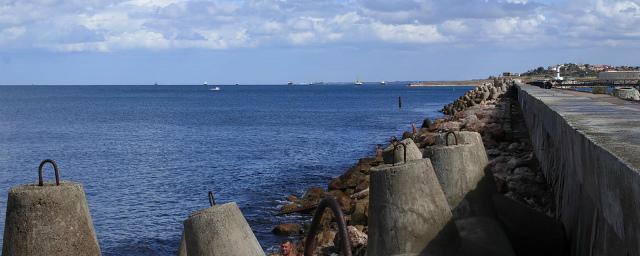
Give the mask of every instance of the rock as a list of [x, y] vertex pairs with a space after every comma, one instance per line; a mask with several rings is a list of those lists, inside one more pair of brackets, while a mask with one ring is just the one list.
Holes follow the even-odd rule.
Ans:
[[425, 118], [423, 121], [422, 126], [420, 127], [425, 128], [430, 128], [430, 127], [432, 123], [430, 119], [429, 118]]
[[368, 217], [368, 211], [369, 199], [368, 197], [361, 200], [356, 201], [353, 213], [351, 215], [351, 219], [350, 224], [353, 225], [367, 225]]
[[319, 232], [316, 237], [316, 244], [318, 248], [333, 246], [333, 242], [336, 236], [336, 232], [332, 230], [326, 229]]
[[502, 152], [500, 150], [496, 149], [490, 149], [486, 151], [487, 155], [491, 157], [499, 156]]
[[512, 143], [507, 147], [507, 149], [508, 151], [513, 152], [519, 149], [520, 148], [520, 144], [516, 142]]
[[413, 133], [411, 132], [405, 131], [406, 132], [403, 132], [402, 137], [403, 141], [405, 139], [411, 138], [413, 137]]
[[288, 223], [284, 223], [276, 226], [271, 232], [277, 235], [285, 235], [302, 234], [302, 227], [300, 224]]
[[[347, 226], [347, 230], [351, 247], [352, 247], [352, 251], [358, 248], [359, 247], [366, 246], [368, 241], [368, 236], [364, 233], [353, 226]], [[335, 237], [333, 242], [335, 246], [339, 246], [341, 243], [341, 239], [343, 239], [339, 236], [335, 236]]]
[[291, 204], [284, 205], [281, 207], [280, 212], [289, 212], [293, 211], [301, 206], [297, 205], [299, 204], [293, 203], [289, 203]]
[[303, 196], [303, 199], [309, 201], [318, 201], [322, 198], [324, 197], [324, 190], [323, 188], [315, 187], [311, 187], [313, 188], [309, 188]]
[[287, 195], [287, 200], [291, 202], [296, 202], [298, 199], [298, 197], [294, 195], [289, 195], [288, 197]]
[[336, 200], [341, 207], [343, 213], [350, 213], [352, 210], [352, 201], [350, 197], [346, 195], [341, 195], [343, 196], [336, 197]]
[[451, 121], [449, 122], [444, 122], [440, 124], [437, 128], [438, 130], [445, 131], [456, 131], [460, 130], [461, 124], [461, 122], [455, 121]]

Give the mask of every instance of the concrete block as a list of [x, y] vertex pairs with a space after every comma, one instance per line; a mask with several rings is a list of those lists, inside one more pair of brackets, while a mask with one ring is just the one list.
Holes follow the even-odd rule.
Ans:
[[200, 211], [194, 212], [184, 223], [184, 228], [187, 251], [189, 255], [233, 256], [264, 256], [265, 254], [246, 220], [242, 214], [236, 203], [232, 202], [215, 206]]
[[450, 255], [456, 252], [450, 250], [456, 248], [455, 244], [458, 240], [455, 224], [451, 219], [452, 215], [444, 194], [441, 188], [429, 159], [420, 159], [394, 165], [381, 165], [371, 169], [371, 174], [369, 213], [368, 225], [369, 233], [368, 255]]
[[405, 145], [404, 147], [401, 145], [396, 146], [396, 150], [394, 152], [394, 146], [390, 145], [384, 149], [383, 154], [384, 163], [389, 164], [394, 163], [394, 158], [396, 163], [400, 163], [405, 161], [404, 157], [405, 155], [405, 146], [407, 151], [406, 156], [407, 157], [406, 161], [416, 160], [422, 158], [422, 152], [417, 146], [412, 139], [408, 138], [399, 142]]
[[[455, 145], [455, 141], [451, 142], [447, 147], [443, 135], [438, 136], [436, 140], [437, 145], [425, 148], [423, 152], [423, 156], [430, 159], [442, 188], [446, 195], [451, 208], [457, 207], [467, 193], [477, 188], [478, 185], [485, 175], [484, 169], [489, 161], [479, 133], [473, 132], [456, 132], [458, 145]], [[455, 138], [451, 134], [448, 139]]]
[[62, 181], [58, 186], [54, 183], [44, 183], [42, 187], [35, 184], [17, 186], [11, 189], [8, 196], [3, 248], [2, 256], [37, 255], [49, 256], [54, 255], [101, 255], [100, 250], [82, 185], [78, 183]]

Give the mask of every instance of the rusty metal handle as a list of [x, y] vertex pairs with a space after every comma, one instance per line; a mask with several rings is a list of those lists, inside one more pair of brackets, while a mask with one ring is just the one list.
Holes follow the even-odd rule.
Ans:
[[452, 131], [448, 131], [450, 132], [447, 132], [445, 136], [446, 146], [449, 146], [449, 142], [448, 139], [450, 134], [453, 134], [454, 136], [455, 141], [455, 145], [458, 145], [458, 138], [456, 134]]
[[214, 195], [212, 191], [209, 191], [208, 193], [208, 197], [210, 205], [211, 206], [217, 205], [216, 204]]
[[59, 186], [60, 184], [60, 176], [58, 167], [55, 161], [51, 159], [44, 159], [40, 164], [38, 169], [39, 181], [38, 186], [42, 186], [44, 185], [43, 178], [43, 168], [46, 163], [50, 163], [53, 166], [55, 174], [56, 186]]
[[323, 215], [324, 211], [326, 207], [330, 207], [337, 220], [338, 226], [338, 234], [342, 238], [340, 247], [341, 247], [343, 256], [352, 256], [348, 232], [346, 228], [346, 224], [344, 220], [344, 216], [338, 203], [333, 197], [325, 197], [319, 204], [314, 215], [309, 232], [305, 239], [305, 247], [304, 256], [313, 256], [316, 246], [315, 236], [316, 236], [319, 230], [320, 225], [320, 221]]

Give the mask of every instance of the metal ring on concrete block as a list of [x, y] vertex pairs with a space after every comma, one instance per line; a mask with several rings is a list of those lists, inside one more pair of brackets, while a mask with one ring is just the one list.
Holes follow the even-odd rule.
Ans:
[[347, 256], [352, 256], [348, 232], [346, 228], [346, 224], [340, 206], [336, 200], [331, 197], [327, 197], [320, 202], [317, 208], [312, 221], [311, 226], [307, 235], [305, 239], [305, 247], [304, 256], [310, 256], [314, 255], [314, 251], [316, 247], [315, 237], [319, 229], [320, 225], [320, 221], [324, 213], [325, 208], [328, 207], [332, 210], [333, 214], [334, 214], [338, 224], [338, 232], [341, 238], [342, 255]]
[[46, 163], [50, 163], [53, 166], [55, 174], [56, 186], [59, 186], [60, 184], [60, 176], [58, 167], [55, 161], [51, 159], [44, 159], [40, 164], [38, 169], [39, 181], [38, 186], [42, 186], [44, 185], [43, 178], [43, 168]]
[[450, 134], [453, 134], [454, 135], [455, 145], [458, 145], [458, 138], [456, 134], [452, 131], [448, 131], [450, 132], [447, 132], [445, 136], [446, 146], [449, 146], [449, 142], [448, 139]]
[[208, 197], [210, 205], [210, 206], [214, 206], [216, 204], [215, 201], [214, 195], [212, 191], [209, 191], [208, 193]]

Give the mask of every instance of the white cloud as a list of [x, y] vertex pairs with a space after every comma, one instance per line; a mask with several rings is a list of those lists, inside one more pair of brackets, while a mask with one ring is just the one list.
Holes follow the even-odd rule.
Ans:
[[436, 44], [469, 45], [478, 44], [515, 45], [531, 47], [541, 47], [550, 43], [576, 47], [588, 45], [590, 41], [610, 42], [605, 45], [637, 45], [640, 38], [640, 3], [636, 0], [570, 0], [546, 5], [532, 0], [352, 0], [345, 1], [269, 0], [206, 1], [202, 0], [134, 0], [118, 1], [96, 0], [44, 0], [0, 1], [0, 43], [5, 51], [17, 48], [43, 48], [58, 51], [115, 51], [123, 49], [144, 49], [157, 50], [191, 48], [220, 49], [281, 45], [298, 47], [330, 43], [359, 44]]
[[376, 23], [372, 27], [376, 35], [382, 40], [397, 43], [428, 43], [445, 42], [446, 38], [438, 32], [437, 26], [431, 25], [423, 25], [407, 24], [395, 25]]

